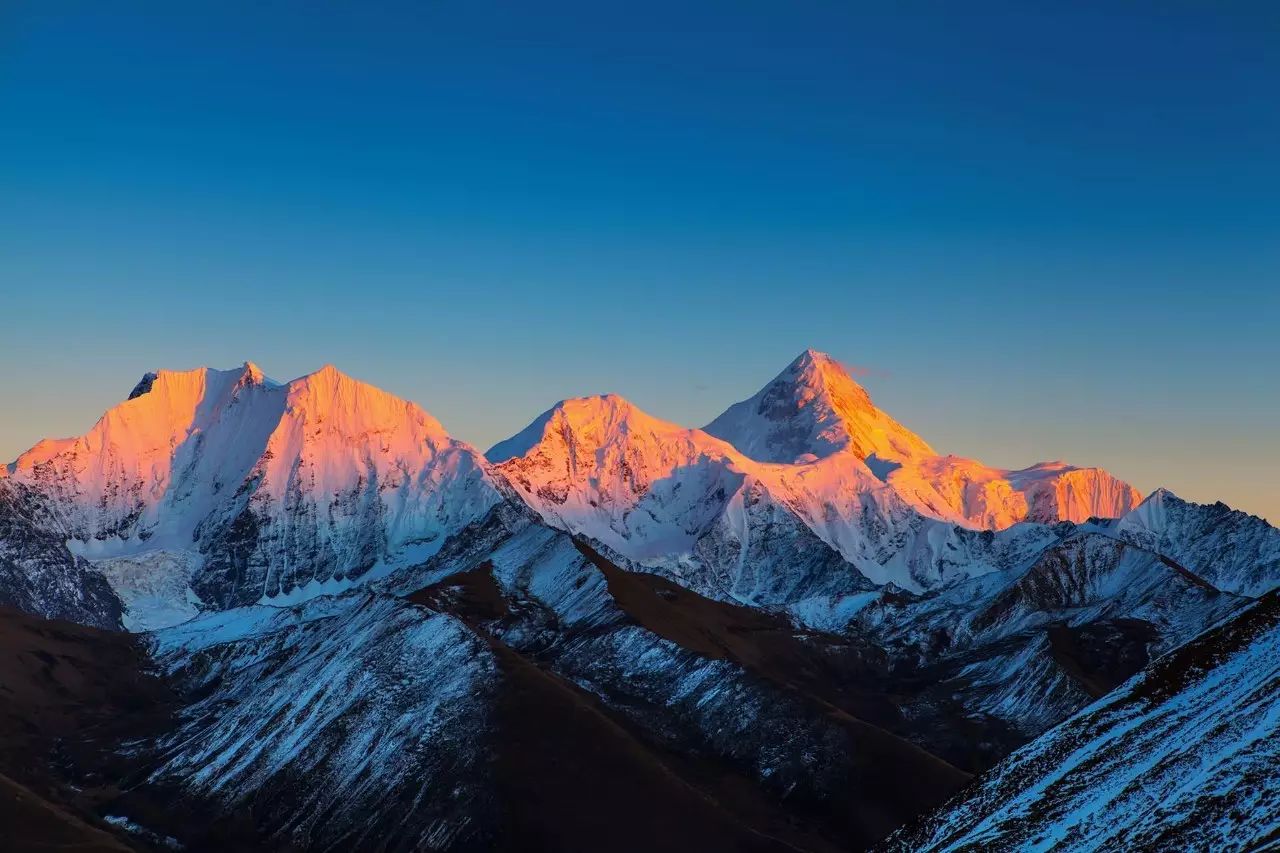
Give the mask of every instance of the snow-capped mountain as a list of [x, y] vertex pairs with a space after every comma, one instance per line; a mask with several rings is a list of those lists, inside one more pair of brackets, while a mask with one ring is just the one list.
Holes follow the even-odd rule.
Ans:
[[543, 517], [556, 526], [590, 537], [635, 560], [688, 551], [708, 530], [749, 475], [733, 449], [707, 435], [653, 418], [617, 395], [565, 400], [546, 412], [517, 435], [492, 447], [485, 455]]
[[1222, 503], [1207, 505], [1184, 501], [1166, 489], [1160, 489], [1113, 525], [1115, 535], [1168, 557], [1222, 589], [1257, 597], [1280, 585], [1280, 532], [1262, 519], [1230, 508]]
[[[1280, 533], [1259, 518], [1157, 492], [1140, 505], [1131, 487], [1100, 471], [1051, 462], [1012, 472], [942, 455], [881, 411], [834, 360], [809, 350], [763, 390], [700, 431], [659, 420], [616, 395], [564, 400], [485, 456], [451, 436], [423, 409], [328, 368], [282, 384], [254, 368], [151, 373], [83, 437], [42, 442], [0, 472], [0, 605], [86, 625], [32, 630], [29, 616], [0, 606], [1, 680], [58, 704], [76, 685], [75, 716], [34, 754], [0, 758], [0, 788], [10, 773], [92, 831], [115, 828], [129, 844], [249, 849], [544, 849], [836, 850], [869, 846], [1023, 746], [964, 802], [903, 843], [1025, 846], [1027, 818], [1083, 847], [1108, 828], [1077, 818], [1077, 806], [1111, 810], [1119, 839], [1150, 842], [1150, 826], [1132, 817], [1133, 796], [1080, 795], [1086, 786], [1147, 785], [1147, 770], [1128, 775], [1110, 749], [1140, 728], [1185, 745], [1161, 754], [1160, 791], [1209, 790], [1178, 767], [1206, 761], [1235, 803], [1257, 768], [1226, 753], [1274, 737], [1277, 718], [1239, 674], [1213, 682], [1222, 654], [1199, 655], [1205, 629], [1263, 611], [1255, 598], [1280, 584]], [[1116, 699], [1124, 713], [1096, 711], [1146, 679], [1183, 679], [1161, 708]], [[1222, 688], [1230, 732], [1181, 720]], [[138, 730], [97, 729], [92, 703], [139, 710]], [[1081, 754], [1067, 789], [1036, 773], [1070, 749]], [[2, 718], [15, 731], [38, 730], [43, 710], [13, 704]], [[98, 658], [112, 667], [111, 690], [67, 668]], [[1001, 798], [1027, 804], [1048, 790], [1054, 814], [1010, 813]], [[1092, 755], [1106, 755], [1111, 775], [1098, 775]], [[87, 729], [77, 746], [64, 732]]]
[[8, 466], [10, 477], [37, 487], [55, 502], [58, 514], [76, 544], [92, 556], [116, 554], [135, 542], [161, 547], [190, 547], [194, 527], [212, 510], [225, 485], [232, 494], [252, 469], [282, 411], [283, 397], [253, 364], [237, 370], [161, 371], [144, 376], [125, 401], [108, 410], [85, 436], [41, 441]]
[[[750, 455], [708, 433], [660, 421], [616, 396], [564, 401], [489, 453], [496, 470], [476, 451], [453, 438], [424, 410], [328, 367], [286, 384], [274, 383], [251, 363], [235, 371], [151, 372], [83, 437], [41, 442], [5, 469], [9, 479], [40, 491], [76, 553], [94, 561], [127, 604], [126, 623], [135, 628], [156, 627], [189, 617], [201, 607], [226, 607], [260, 600], [297, 601], [421, 560], [507, 495], [528, 503], [551, 525], [591, 539], [624, 561], [669, 575], [705, 593], [771, 605], [824, 600], [886, 582], [916, 591], [1006, 567], [1044, 533], [1017, 531], [978, 552], [956, 545], [955, 523], [1004, 528], [1014, 520], [1103, 515], [1127, 507], [1129, 488], [1096, 472], [1050, 466], [996, 475], [970, 461], [936, 456], [925, 443], [883, 413], [832, 359], [809, 350], [754, 399], [735, 406], [711, 426], [750, 450]], [[999, 493], [1002, 510], [992, 510], [990, 496]]]
[[1025, 740], [1039, 734], [1138, 672], [1153, 656], [1176, 647], [1248, 603], [1250, 599], [1222, 591], [1153, 552], [1101, 533], [1077, 530], [1063, 524], [1061, 539], [1035, 555], [1029, 564], [983, 575], [924, 596], [882, 593], [860, 599], [851, 619], [854, 625], [928, 673], [919, 701], [928, 702], [939, 696], [961, 696], [968, 713], [988, 715], [1001, 721]]
[[[1043, 525], [1001, 523], [996, 536], [977, 539], [964, 535], [969, 522], [954, 511], [921, 506], [920, 493], [947, 494], [963, 460], [932, 455], [925, 444], [871, 405], [867, 395], [830, 358], [808, 351], [754, 400], [734, 407], [713, 425], [768, 460], [753, 459], [732, 444], [706, 432], [661, 421], [617, 395], [565, 400], [486, 454], [500, 476], [551, 525], [591, 539], [615, 555], [645, 569], [664, 573], [707, 595], [729, 597], [761, 604], [792, 605], [812, 599], [806, 614], [832, 596], [890, 582], [915, 592], [1018, 564], [1056, 538]], [[1002, 483], [1017, 483], [1025, 517], [1027, 500], [1056, 509], [1037, 513], [1050, 520], [1062, 509], [1078, 516], [1128, 508], [1130, 487], [1115, 505], [1104, 499], [1081, 500], [1073, 485], [1080, 471], [1044, 467], [1009, 475]], [[886, 475], [881, 465], [892, 454], [902, 468]], [[938, 465], [944, 469], [935, 486], [922, 479]], [[802, 447], [823, 452], [791, 453]]]
[[517, 494], [553, 526], [590, 539], [626, 561], [671, 575], [702, 594], [767, 604], [784, 604], [815, 596], [840, 594], [870, 587], [872, 580], [881, 581], [880, 559], [894, 553], [893, 536], [905, 536], [918, 516], [864, 469], [798, 468], [754, 462], [714, 436], [656, 419], [620, 397], [613, 395], [564, 401], [541, 416], [522, 432], [488, 451], [488, 457]]
[[1051, 523], [1062, 519], [1080, 523], [1092, 517], [1117, 518], [1139, 503], [1137, 490], [1100, 469], [1074, 467], [1061, 462], [1048, 462], [1017, 470], [996, 469], [968, 458], [938, 455], [926, 442], [876, 407], [868, 394], [833, 357], [808, 349], [754, 396], [731, 407], [705, 427], [706, 432], [727, 441], [749, 457], [765, 462], [798, 463], [835, 457], [846, 467], [868, 467], [918, 510], [937, 518], [979, 528], [1001, 529], [1024, 520]]
[[807, 349], [753, 397], [733, 405], [703, 429], [708, 433], [729, 442], [749, 457], [765, 462], [796, 463], [847, 452], [861, 460], [873, 457], [890, 462], [935, 454], [926, 442], [873, 405], [869, 393], [852, 379], [847, 370], [828, 354]]
[[191, 569], [190, 586], [199, 601], [214, 608], [335, 588], [378, 567], [387, 568], [421, 559], [501, 498], [478, 451], [448, 436], [439, 422], [418, 407], [328, 367], [283, 385], [271, 382], [251, 363], [238, 370], [161, 371], [147, 375], [124, 402], [109, 410], [87, 434], [78, 438], [41, 442], [9, 466], [9, 479], [35, 487], [51, 502], [51, 511], [66, 530], [73, 552], [102, 563], [164, 552]]

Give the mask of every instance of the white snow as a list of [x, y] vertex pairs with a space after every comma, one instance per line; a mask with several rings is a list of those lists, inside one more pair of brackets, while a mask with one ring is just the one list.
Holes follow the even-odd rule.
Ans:
[[[252, 363], [237, 370], [160, 371], [130, 399], [109, 410], [83, 438], [41, 442], [9, 467], [10, 477], [35, 485], [48, 495], [75, 553], [96, 562], [121, 585], [116, 592], [130, 605], [130, 624], [139, 629], [158, 627], [193, 613], [178, 588], [176, 564], [187, 563], [193, 588], [217, 594], [210, 607], [249, 601], [256, 583], [257, 597], [291, 604], [310, 594], [329, 594], [350, 586], [342, 581], [363, 574], [370, 565], [396, 567], [418, 562], [436, 551], [448, 536], [482, 515], [501, 498], [481, 454], [448, 436], [438, 422], [420, 408], [327, 367], [281, 386], [268, 380]], [[223, 543], [250, 516], [255, 524], [252, 577], [226, 566], [227, 550], [246, 547]], [[211, 570], [228, 576], [226, 580], [205, 578]], [[199, 559], [216, 551], [220, 560]], [[143, 578], [148, 565], [157, 577]]]
[[1166, 489], [1157, 489], [1139, 506], [1108, 529], [1109, 534], [1165, 555], [1222, 590], [1259, 597], [1280, 584], [1280, 532], [1262, 519], [1230, 508], [1223, 504], [1204, 505], [1184, 501]]
[[[152, 635], [157, 661], [174, 677], [202, 695], [183, 715], [178, 729], [159, 746], [165, 761], [152, 774], [152, 782], [170, 782], [228, 803], [247, 802], [273, 792], [296, 796], [296, 808], [288, 815], [289, 841], [306, 848], [311, 832], [323, 834], [331, 826], [358, 827], [387, 817], [386, 798], [407, 791], [416, 792], [417, 803], [403, 806], [440, 816], [413, 824], [446, 840], [467, 826], [469, 801], [481, 792], [455, 789], [461, 783], [479, 780], [489, 756], [472, 744], [483, 734], [496, 667], [487, 647], [455, 618], [429, 612], [391, 596], [358, 591], [335, 597], [316, 598], [292, 608], [257, 606], [212, 613]], [[405, 842], [417, 848], [423, 839], [406, 837]]]
[[1137, 504], [1140, 497], [1133, 488], [1101, 470], [1048, 461], [1019, 471], [993, 468], [971, 459], [937, 454], [927, 443], [874, 405], [868, 393], [830, 356], [808, 349], [752, 398], [733, 405], [705, 428], [706, 432], [728, 441], [749, 458], [767, 462], [801, 464], [840, 455], [844, 468], [867, 466], [874, 477], [888, 484], [918, 511], [936, 518], [978, 528], [1001, 529], [1024, 520], [1082, 522], [1092, 516], [1117, 517]]
[[130, 631], [149, 631], [172, 626], [191, 619], [199, 613], [201, 601], [191, 588], [190, 581], [202, 562], [202, 556], [192, 551], [150, 550], [135, 555], [101, 559], [94, 564], [106, 577], [126, 609], [123, 619], [124, 627]]
[[1188, 648], [1203, 647], [1201, 672], [1175, 659], [1179, 651], [1154, 662], [1145, 672], [1006, 759], [971, 792], [888, 845], [889, 849], [932, 851], [971, 849], [1090, 851], [1104, 849], [1264, 849], [1280, 828], [1279, 794], [1273, 785], [1276, 759], [1280, 758], [1280, 630], [1274, 617], [1254, 620], [1258, 613], [1234, 616], [1234, 625], [1252, 625], [1242, 645], [1220, 652], [1215, 630], [1200, 636]]

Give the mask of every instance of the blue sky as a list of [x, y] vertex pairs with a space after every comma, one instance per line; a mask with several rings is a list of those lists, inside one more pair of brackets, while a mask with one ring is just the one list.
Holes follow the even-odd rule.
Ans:
[[425, 405], [456, 434], [483, 447], [516, 431], [558, 398], [611, 390], [660, 416], [695, 426], [754, 391], [808, 345], [873, 371], [864, 381], [880, 404], [939, 448], [1014, 467], [1049, 457], [1105, 466], [1145, 491], [1158, 486], [1280, 519], [1280, 108], [1280, 8], [1274, 4], [762, 3], [531, 4], [471, 2], [72, 3], [50, 0], [6, 4], [0, 14], [0, 364], [0, 457], [11, 458], [43, 435], [81, 433], [148, 368], [256, 363], [280, 379], [329, 363]]

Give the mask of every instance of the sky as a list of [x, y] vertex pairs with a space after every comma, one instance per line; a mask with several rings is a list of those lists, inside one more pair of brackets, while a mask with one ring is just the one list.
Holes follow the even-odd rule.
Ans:
[[1158, 487], [1280, 519], [1280, 4], [1268, 3], [698, 3], [288, 2], [15, 2], [0, 7], [0, 458], [12, 459], [41, 437], [81, 434], [149, 369], [256, 364], [280, 380], [329, 364], [425, 406], [457, 436], [486, 449], [562, 398], [616, 391], [657, 416], [695, 427], [754, 392], [808, 346], [855, 365], [876, 402], [939, 449], [1014, 468], [1048, 458], [1104, 467], [1146, 492]]

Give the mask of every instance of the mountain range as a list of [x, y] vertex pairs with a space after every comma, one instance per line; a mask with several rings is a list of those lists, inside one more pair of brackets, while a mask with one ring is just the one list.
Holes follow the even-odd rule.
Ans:
[[[1280, 570], [1280, 532], [1258, 517], [1158, 491], [1146, 497], [1104, 470], [1052, 461], [1013, 471], [938, 452], [879, 408], [833, 357], [807, 350], [756, 394], [697, 430], [667, 423], [615, 395], [563, 400], [484, 453], [454, 438], [426, 411], [329, 367], [283, 384], [256, 368], [150, 372], [82, 437], [41, 441], [0, 472], [0, 626], [14, 662], [0, 686], [9, 749], [0, 762], [11, 817], [31, 825], [29, 850], [56, 841], [97, 849], [798, 850], [1161, 846], [1251, 849], [1277, 841], [1273, 806], [1280, 784], [1266, 762], [1280, 717], [1268, 647]], [[1130, 749], [1151, 753], [1152, 766], [1134, 767]]]

